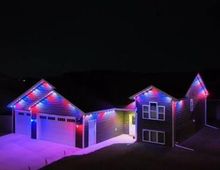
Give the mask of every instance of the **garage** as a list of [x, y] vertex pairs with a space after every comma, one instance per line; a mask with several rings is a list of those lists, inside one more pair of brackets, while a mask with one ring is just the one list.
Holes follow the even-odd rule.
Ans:
[[15, 133], [21, 134], [29, 136], [31, 136], [31, 117], [30, 113], [26, 112], [16, 112], [15, 115]]
[[40, 114], [37, 118], [37, 138], [42, 140], [46, 140], [54, 142], [68, 145], [75, 146], [76, 132], [75, 127], [75, 121], [74, 117], [64, 116], [60, 116], [45, 114]]

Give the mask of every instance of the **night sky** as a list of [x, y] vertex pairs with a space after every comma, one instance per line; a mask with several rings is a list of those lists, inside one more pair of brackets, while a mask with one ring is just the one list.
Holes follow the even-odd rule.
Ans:
[[13, 76], [31, 76], [54, 75], [70, 71], [99, 70], [112, 70], [133, 71], [148, 72], [179, 71], [196, 71], [204, 69], [215, 69], [219, 68], [219, 64], [218, 60], [219, 54], [220, 28], [218, 4], [214, 1], [210, 0], [206, 3], [202, 2], [196, 3], [184, 1], [183, 3], [174, 1], [162, 1], [148, 1], [139, 4], [134, 1], [127, 1], [123, 3], [97, 2], [93, 1], [80, 3], [67, 3], [62, 1], [50, 3], [35, 1], [29, 1], [12, 5], [8, 2], [0, 7], [1, 14], [0, 43], [0, 72]]

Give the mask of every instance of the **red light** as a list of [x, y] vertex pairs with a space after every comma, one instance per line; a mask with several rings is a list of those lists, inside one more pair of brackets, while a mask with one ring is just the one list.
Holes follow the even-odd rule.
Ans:
[[82, 134], [83, 130], [83, 125], [76, 125], [76, 130], [78, 134]]

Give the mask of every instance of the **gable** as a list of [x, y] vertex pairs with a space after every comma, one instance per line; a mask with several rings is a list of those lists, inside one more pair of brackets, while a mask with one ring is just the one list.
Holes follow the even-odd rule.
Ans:
[[31, 105], [46, 95], [52, 90], [55, 88], [46, 81], [45, 80], [41, 80], [20, 96], [8, 105], [8, 107], [14, 107], [15, 109], [24, 110], [28, 110]]
[[29, 109], [34, 113], [41, 113], [57, 115], [68, 116], [81, 117], [83, 113], [79, 108], [74, 105], [69, 101], [57, 92], [54, 90], [53, 90], [44, 97], [32, 105], [31, 105]]
[[175, 98], [163, 91], [158, 88], [155, 88], [157, 87], [150, 85], [152, 86], [150, 86], [143, 90], [137, 93], [130, 97], [130, 99], [138, 100], [136, 99], [140, 98], [138, 99], [149, 97], [161, 98], [165, 97], [171, 99], [178, 100]]
[[206, 87], [200, 75], [201, 74], [197, 74], [197, 75], [193, 81], [188, 91], [187, 92], [186, 97], [193, 97], [197, 98], [195, 97], [201, 98], [206, 97], [208, 96], [208, 92]]

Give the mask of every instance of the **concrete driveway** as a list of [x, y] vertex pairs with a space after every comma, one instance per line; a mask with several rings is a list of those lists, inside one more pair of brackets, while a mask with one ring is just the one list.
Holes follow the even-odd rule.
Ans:
[[76, 148], [65, 145], [58, 144], [46, 141], [29, 139], [31, 138], [23, 135], [13, 134], [8, 134], [10, 135], [0, 136], [0, 170], [35, 170], [43, 167], [51, 163], [67, 156], [76, 155], [83, 155], [88, 154], [109, 146], [116, 144], [131, 144], [136, 141], [130, 136], [125, 134], [118, 136], [97, 144], [91, 146], [87, 148], [83, 149]]
[[69, 155], [73, 155], [75, 152], [81, 150], [70, 146], [58, 144], [50, 142], [39, 140], [35, 140], [31, 139], [28, 137], [23, 135], [13, 134], [8, 134], [10, 135], [1, 136], [0, 139], [0, 170], [35, 170], [62, 158]]
[[194, 149], [196, 151], [209, 154], [210, 155], [216, 155], [220, 156], [220, 129], [215, 129], [207, 127], [205, 127], [198, 132], [186, 140], [181, 143], [180, 145], [190, 148]]

